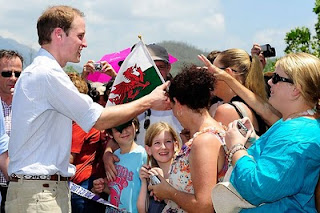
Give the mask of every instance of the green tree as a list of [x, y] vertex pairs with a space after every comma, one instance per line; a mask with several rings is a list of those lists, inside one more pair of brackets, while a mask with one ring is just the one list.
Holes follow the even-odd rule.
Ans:
[[317, 16], [317, 22], [315, 25], [315, 29], [316, 35], [312, 36], [309, 28], [305, 27], [298, 27], [294, 29], [287, 33], [286, 34], [285, 41], [287, 45], [286, 49], [285, 50], [286, 53], [297, 52], [305, 52], [310, 53], [318, 57], [320, 56], [320, 4], [320, 0], [315, 0], [315, 8], [314, 6], [313, 11]]

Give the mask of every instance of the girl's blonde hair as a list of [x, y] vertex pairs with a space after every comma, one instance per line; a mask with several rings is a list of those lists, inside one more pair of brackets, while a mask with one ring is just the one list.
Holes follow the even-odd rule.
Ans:
[[291, 53], [281, 58], [277, 61], [275, 66], [280, 68], [287, 74], [289, 78], [293, 80], [294, 84], [295, 85], [300, 87], [300, 92], [306, 103], [312, 108], [317, 107], [319, 110], [320, 86], [320, 59], [311, 54], [305, 53]]
[[267, 101], [267, 93], [265, 87], [265, 82], [263, 74], [263, 70], [258, 57], [256, 56], [251, 57], [246, 51], [240, 49], [232, 48], [234, 49], [229, 49], [222, 52], [218, 55], [221, 64], [226, 68], [230, 67], [239, 75], [243, 76], [244, 82], [243, 81], [244, 86], [251, 90], [251, 91]]
[[[152, 145], [153, 139], [162, 132], [164, 131], [168, 131], [172, 136], [174, 141], [178, 144], [178, 148], [177, 151], [180, 150], [181, 144], [180, 139], [178, 135], [171, 125], [165, 122], [159, 122], [152, 124], [147, 130], [145, 136], [145, 145], [151, 147]], [[151, 167], [159, 167], [158, 163], [157, 162], [154, 158], [153, 156], [149, 156], [148, 154], [148, 160], [147, 158], [148, 165], [151, 165]]]

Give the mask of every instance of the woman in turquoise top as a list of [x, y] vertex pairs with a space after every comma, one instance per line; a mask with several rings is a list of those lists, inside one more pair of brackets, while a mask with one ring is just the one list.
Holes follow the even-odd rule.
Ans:
[[319, 178], [320, 166], [320, 121], [318, 112], [320, 92], [320, 60], [314, 56], [306, 53], [298, 53], [285, 56], [276, 62], [276, 69], [272, 78], [267, 82], [271, 87], [271, 96], [268, 102], [282, 114], [282, 118], [278, 121], [247, 150], [245, 149], [244, 145], [249, 135], [253, 132], [252, 125], [248, 119], [244, 119], [243, 121], [249, 130], [245, 138], [238, 132], [237, 121], [230, 123], [226, 138], [227, 146], [229, 150], [229, 157], [234, 167], [230, 180], [233, 185], [242, 196], [245, 199], [258, 207], [250, 209], [244, 209], [240, 212], [316, 212], [314, 193], [317, 182]]

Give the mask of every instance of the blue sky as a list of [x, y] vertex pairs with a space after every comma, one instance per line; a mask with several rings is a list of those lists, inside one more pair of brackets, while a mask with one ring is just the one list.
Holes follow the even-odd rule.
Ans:
[[248, 0], [172, 0], [155, 1], [151, 0], [96, 0], [84, 1], [74, 0], [70, 1], [64, 0], [10, 0], [0, 0], [1, 7], [0, 18], [0, 36], [14, 39], [35, 49], [39, 48], [37, 43], [36, 22], [44, 9], [51, 5], [64, 4], [76, 7], [84, 12], [86, 17], [88, 48], [83, 51], [80, 66], [90, 59], [98, 60], [105, 54], [124, 49], [131, 46], [138, 41], [137, 37], [140, 33], [146, 43], [160, 42], [165, 40], [182, 41], [206, 51], [217, 50], [222, 50], [235, 47], [244, 49], [249, 52], [253, 43], [265, 44], [269, 43], [276, 48], [278, 56], [282, 56], [285, 45], [284, 39], [285, 34], [295, 27], [304, 26], [314, 29], [317, 16], [312, 12], [314, 1], [308, 0], [270, 0], [266, 1]]

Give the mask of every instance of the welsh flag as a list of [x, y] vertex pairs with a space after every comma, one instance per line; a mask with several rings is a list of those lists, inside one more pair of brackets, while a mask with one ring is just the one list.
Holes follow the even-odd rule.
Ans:
[[109, 97], [107, 104], [108, 106], [112, 105], [116, 105], [130, 102], [146, 95], [153, 91], [157, 86], [165, 82], [151, 57], [145, 45], [141, 40], [135, 46], [133, 50], [126, 58], [123, 63], [113, 84]]

